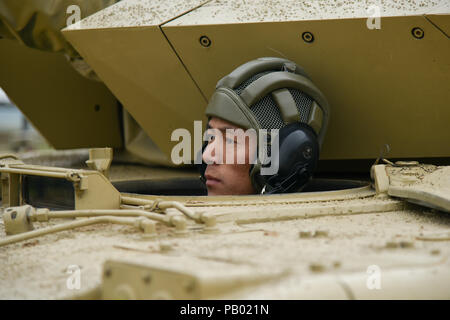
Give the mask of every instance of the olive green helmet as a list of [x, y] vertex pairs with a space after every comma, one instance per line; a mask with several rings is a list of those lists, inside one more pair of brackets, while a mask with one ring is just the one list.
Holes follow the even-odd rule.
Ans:
[[[218, 117], [244, 129], [253, 129], [257, 132], [261, 129], [281, 129], [293, 123], [302, 123], [308, 125], [317, 136], [319, 149], [322, 145], [328, 124], [330, 112], [328, 102], [322, 93], [313, 83], [303, 68], [293, 62], [286, 59], [271, 57], [263, 57], [246, 63], [240, 66], [219, 81], [207, 107], [205, 113], [209, 118]], [[255, 188], [259, 193], [264, 186], [255, 179], [261, 168], [259, 163], [252, 167], [250, 175]]]

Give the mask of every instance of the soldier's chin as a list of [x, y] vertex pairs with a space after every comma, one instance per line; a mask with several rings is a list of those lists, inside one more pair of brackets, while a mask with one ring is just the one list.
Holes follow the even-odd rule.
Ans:
[[213, 196], [224, 195], [228, 194], [225, 190], [218, 185], [214, 185], [216, 186], [207, 186], [208, 196]]
[[220, 190], [215, 190], [215, 188], [209, 188], [207, 189], [208, 195], [208, 196], [212, 196], [221, 195], [224, 194], [219, 191]]

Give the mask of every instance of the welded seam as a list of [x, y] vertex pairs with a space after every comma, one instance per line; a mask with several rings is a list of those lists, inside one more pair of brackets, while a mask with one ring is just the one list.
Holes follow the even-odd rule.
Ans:
[[159, 26], [160, 29], [163, 35], [166, 39], [172, 50], [175, 54], [182, 65], [186, 72], [189, 76], [194, 84], [197, 88], [204, 99], [206, 103], [208, 100], [202, 91], [192, 75], [185, 64], [176, 50], [170, 41], [167, 36], [164, 32], [161, 26]]
[[212, 1], [213, 0], [210, 0], [206, 1], [193, 8], [189, 9], [189, 10], [174, 17], [166, 21], [163, 22], [158, 26], [161, 27], [166, 24], [176, 19], [177, 19], [182, 16], [186, 15], [186, 14], [191, 12], [195, 10]]
[[195, 85], [206, 102], [208, 102], [208, 100], [204, 93], [202, 91], [200, 87], [189, 70], [179, 54], [176, 50], [174, 46], [171, 42], [168, 37], [165, 33], [162, 27], [166, 24], [199, 8], [208, 3], [212, 1], [213, 0], [209, 0], [181, 14], [166, 21], [162, 23], [158, 26], [163, 35], [168, 43], [172, 50], [175, 54], [192, 81]]
[[448, 38], [450, 38], [449, 35], [447, 35], [445, 31], [442, 29], [430, 19], [425, 15], [424, 14], [424, 18], [430, 23], [443, 34]]

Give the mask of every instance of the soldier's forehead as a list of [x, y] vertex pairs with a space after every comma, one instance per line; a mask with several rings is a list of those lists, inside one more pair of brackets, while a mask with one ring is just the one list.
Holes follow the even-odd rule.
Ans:
[[233, 124], [227, 121], [217, 117], [211, 117], [211, 118], [208, 123], [209, 127], [222, 130], [229, 129], [240, 129], [240, 127]]

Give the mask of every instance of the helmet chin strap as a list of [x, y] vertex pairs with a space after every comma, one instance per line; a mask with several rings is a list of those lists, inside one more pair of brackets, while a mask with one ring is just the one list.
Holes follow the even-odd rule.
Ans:
[[[311, 179], [311, 174], [309, 173], [308, 166], [310, 166], [306, 163], [301, 165], [300, 165], [287, 177], [283, 180], [272, 185], [271, 182], [277, 179], [277, 176], [273, 176], [269, 178], [267, 182], [262, 189], [261, 194], [272, 194], [283, 193], [291, 191], [291, 192], [295, 190], [295, 185], [297, 184], [303, 187], [307, 181]], [[298, 189], [294, 191], [299, 191]]]

